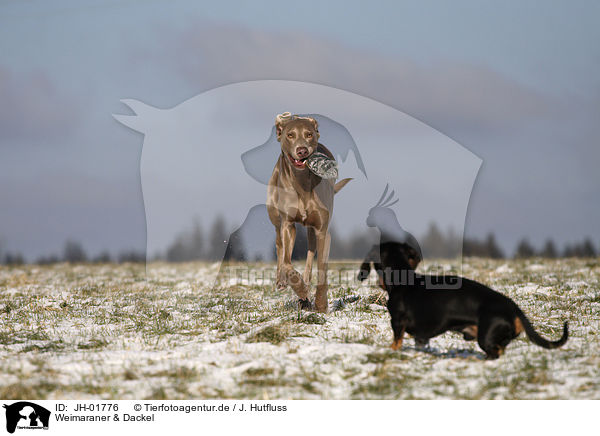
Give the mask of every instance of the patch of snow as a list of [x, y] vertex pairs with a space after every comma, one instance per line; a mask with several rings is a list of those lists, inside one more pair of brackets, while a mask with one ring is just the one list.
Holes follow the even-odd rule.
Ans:
[[504, 264], [494, 269], [495, 273], [502, 274], [513, 273], [514, 271], [514, 269], [510, 267], [509, 266], [508, 264]]

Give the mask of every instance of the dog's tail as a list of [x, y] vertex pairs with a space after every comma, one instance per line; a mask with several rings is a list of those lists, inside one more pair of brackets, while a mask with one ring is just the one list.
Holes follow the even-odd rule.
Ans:
[[346, 184], [352, 180], [352, 178], [345, 178], [347, 179], [343, 179], [335, 184], [334, 187], [334, 193], [338, 193]]
[[537, 333], [529, 320], [523, 312], [518, 308], [516, 323], [520, 322], [522, 325], [525, 332], [530, 340], [537, 345], [547, 349], [552, 349], [557, 348], [565, 344], [568, 338], [568, 322], [564, 323], [562, 336], [559, 340], [555, 341], [549, 341], [544, 338]]

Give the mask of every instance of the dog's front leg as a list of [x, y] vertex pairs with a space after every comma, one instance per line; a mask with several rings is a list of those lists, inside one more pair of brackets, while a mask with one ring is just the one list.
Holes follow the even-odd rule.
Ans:
[[307, 243], [308, 247], [306, 263], [303, 278], [304, 282], [309, 287], [312, 279], [312, 269], [313, 261], [315, 254], [317, 243], [316, 233], [313, 227], [308, 226], [306, 229], [307, 233]]
[[292, 266], [291, 257], [295, 241], [296, 234], [295, 223], [288, 221], [282, 222], [281, 237], [283, 258], [281, 268], [281, 273], [286, 284], [289, 284], [301, 300], [308, 300], [308, 287], [304, 282], [301, 276]]
[[397, 350], [401, 349], [403, 341], [403, 337], [405, 332], [405, 328], [404, 324], [399, 324], [401, 323], [395, 324], [392, 320], [392, 325], [394, 336], [394, 340], [391, 346], [392, 350]]
[[388, 310], [391, 316], [391, 324], [394, 336], [394, 340], [391, 346], [392, 350], [397, 350], [401, 349], [406, 328], [406, 319], [404, 314], [398, 310], [398, 300], [391, 294], [388, 300]]
[[283, 253], [283, 246], [281, 234], [281, 226], [276, 227], [276, 251], [277, 259], [276, 282], [276, 290], [282, 290], [286, 287], [287, 283], [286, 284], [285, 278], [282, 273], [282, 268], [284, 256]]
[[327, 272], [329, 252], [331, 237], [326, 228], [324, 230], [317, 232], [317, 264], [318, 268], [317, 289], [315, 299], [315, 306], [317, 311], [324, 313], [328, 312], [328, 301], [327, 297], [328, 289]]

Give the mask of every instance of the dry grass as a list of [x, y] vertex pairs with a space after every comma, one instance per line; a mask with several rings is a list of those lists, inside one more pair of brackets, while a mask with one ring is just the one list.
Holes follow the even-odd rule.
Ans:
[[[484, 361], [476, 344], [463, 341], [458, 335], [448, 333], [433, 339], [429, 351], [417, 351], [409, 338], [400, 352], [390, 351], [391, 331], [383, 292], [357, 283], [338, 283], [331, 286], [330, 306], [333, 310], [327, 315], [298, 311], [291, 290], [275, 291], [267, 281], [254, 284], [241, 280], [213, 288], [211, 279], [218, 266], [198, 263], [149, 265], [148, 273], [138, 265], [73, 265], [0, 267], [0, 399], [106, 398], [285, 398], [427, 399], [431, 398], [600, 399], [600, 267], [597, 259], [498, 261], [466, 258], [461, 272], [466, 276], [488, 284], [516, 300], [544, 336], [558, 338], [564, 319], [570, 322], [571, 337], [565, 347], [552, 351], [543, 350], [522, 337], [510, 343], [505, 355], [497, 361]], [[352, 271], [356, 264], [332, 264], [332, 271]], [[272, 265], [255, 265], [255, 270], [272, 271]], [[461, 265], [452, 261], [448, 267], [456, 270]]]

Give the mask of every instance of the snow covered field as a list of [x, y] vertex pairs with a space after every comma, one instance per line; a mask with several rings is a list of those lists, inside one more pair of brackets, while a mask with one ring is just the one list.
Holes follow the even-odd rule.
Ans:
[[[600, 265], [597, 259], [496, 261], [474, 258], [465, 260], [462, 273], [507, 294], [520, 305], [540, 333], [551, 340], [560, 337], [563, 320], [568, 320], [571, 335], [565, 347], [550, 351], [535, 346], [523, 335], [509, 345], [505, 355], [495, 361], [485, 361], [476, 343], [464, 341], [458, 334], [447, 333], [431, 340], [428, 351], [415, 350], [413, 339], [406, 339], [402, 350], [396, 353], [389, 348], [392, 337], [383, 291], [350, 281], [331, 285], [329, 315], [297, 311], [291, 290], [274, 291], [269, 280], [227, 280], [224, 286], [213, 289], [213, 278], [219, 265], [202, 263], [174, 264], [158, 263], [148, 265], [148, 274], [142, 265], [71, 265], [0, 267], [0, 398], [59, 399], [91, 398], [116, 399], [184, 399], [199, 398], [298, 399], [600, 399]], [[330, 269], [354, 276], [358, 263], [333, 263]], [[273, 265], [253, 265], [254, 271], [272, 273]], [[458, 263], [448, 262], [447, 269], [457, 269]]]

